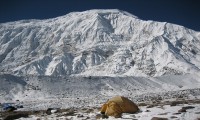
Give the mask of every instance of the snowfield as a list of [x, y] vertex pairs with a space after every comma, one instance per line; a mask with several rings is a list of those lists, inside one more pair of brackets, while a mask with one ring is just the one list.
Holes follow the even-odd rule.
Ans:
[[[0, 111], [0, 119], [10, 120], [10, 117], [15, 117], [18, 115], [17, 119], [23, 120], [70, 119], [78, 120], [91, 119], [101, 119], [102, 117], [99, 112], [100, 106], [113, 96], [119, 95], [127, 97], [139, 105], [141, 111], [135, 114], [123, 114], [122, 119], [127, 119], [150, 120], [154, 117], [159, 117], [168, 119], [185, 120], [200, 120], [200, 32], [189, 29], [182, 26], [164, 22], [150, 21], [152, 20], [145, 21], [125, 11], [114, 9], [109, 10], [90, 10], [82, 12], [73, 12], [66, 15], [51, 19], [41, 20], [24, 20], [0, 24], [0, 103], [18, 103], [24, 107], [12, 112]], [[53, 108], [50, 115], [45, 111], [49, 108]], [[172, 102], [176, 102], [182, 100], [177, 104], [172, 106]], [[180, 112], [180, 108], [186, 110]], [[116, 118], [108, 117], [111, 120]]]

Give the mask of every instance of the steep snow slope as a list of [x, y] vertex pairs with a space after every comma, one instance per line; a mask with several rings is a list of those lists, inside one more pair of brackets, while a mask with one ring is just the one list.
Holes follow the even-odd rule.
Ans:
[[31, 74], [40, 75], [81, 75], [94, 76], [98, 75], [113, 76], [119, 75], [138, 76], [157, 76], [169, 74], [180, 74], [191, 73], [198, 74], [200, 70], [200, 33], [181, 26], [164, 22], [146, 21], [139, 19], [139, 18], [124, 11], [113, 9], [115, 10], [92, 10], [81, 12], [75, 12], [56, 18], [44, 20], [25, 20], [0, 24], [0, 72], [21, 75]]

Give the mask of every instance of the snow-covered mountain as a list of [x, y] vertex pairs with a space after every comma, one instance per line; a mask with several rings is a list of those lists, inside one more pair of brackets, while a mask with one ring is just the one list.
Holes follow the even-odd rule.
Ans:
[[157, 76], [169, 74], [174, 74], [199, 73], [200, 69], [200, 33], [182, 26], [164, 22], [149, 21], [145, 21], [127, 12], [115, 9], [113, 10], [92, 10], [81, 12], [74, 12], [57, 18], [42, 20], [24, 20], [0, 24], [0, 73], [9, 73], [19, 75], [33, 74], [38, 75], [76, 75], [99, 76], [113, 76], [117, 75], [138, 76]]

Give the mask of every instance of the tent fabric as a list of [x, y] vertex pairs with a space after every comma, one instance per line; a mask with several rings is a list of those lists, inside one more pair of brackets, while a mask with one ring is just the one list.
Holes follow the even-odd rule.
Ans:
[[137, 105], [127, 98], [122, 96], [117, 96], [115, 97], [114, 97], [109, 100], [103, 105], [101, 109], [101, 113], [106, 115], [108, 116], [112, 116], [117, 117], [115, 118], [121, 117], [122, 113], [134, 113], [138, 111], [139, 109]]

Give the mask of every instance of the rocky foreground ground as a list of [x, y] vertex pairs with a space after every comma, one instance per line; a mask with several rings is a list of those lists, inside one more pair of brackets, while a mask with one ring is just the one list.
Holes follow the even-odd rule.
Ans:
[[[178, 100], [168, 101], [160, 101], [142, 102], [138, 103], [140, 110], [138, 113], [132, 114], [124, 113], [121, 118], [117, 118], [119, 119], [146, 120], [196, 120], [200, 120], [200, 99], [190, 100], [180, 99], [176, 99]], [[100, 114], [99, 109], [100, 111], [100, 106], [97, 107], [85, 108], [72, 108], [64, 109], [48, 108], [47, 110], [27, 111], [22, 111], [18, 110], [14, 111], [4, 111], [0, 113], [0, 120], [12, 120], [16, 119], [23, 120], [75, 120], [85, 120], [106, 119], [116, 119], [112, 117], [106, 117]]]

